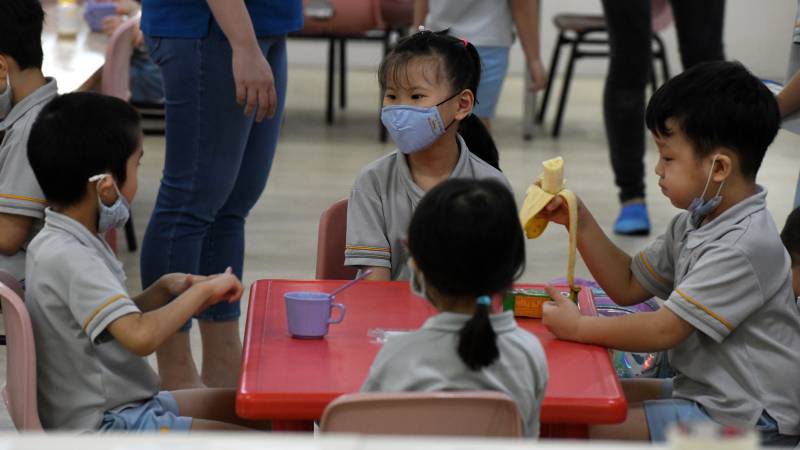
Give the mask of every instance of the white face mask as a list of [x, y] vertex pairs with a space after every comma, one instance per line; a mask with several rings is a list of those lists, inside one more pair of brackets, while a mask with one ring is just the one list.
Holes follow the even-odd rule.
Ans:
[[0, 120], [6, 117], [10, 111], [12, 107], [13, 96], [11, 86], [10, 77], [7, 73], [6, 80], [6, 89], [2, 92], [0, 92]]
[[[110, 206], [106, 206], [100, 198], [99, 189], [97, 191], [99, 211], [98, 224], [98, 232], [102, 234], [113, 228], [118, 228], [123, 226], [128, 221], [130, 214], [130, 210], [128, 202], [120, 192], [115, 182], [114, 187], [118, 196], [115, 202]], [[111, 175], [105, 174], [99, 174], [89, 178], [89, 182], [98, 182], [99, 187], [99, 181]]]

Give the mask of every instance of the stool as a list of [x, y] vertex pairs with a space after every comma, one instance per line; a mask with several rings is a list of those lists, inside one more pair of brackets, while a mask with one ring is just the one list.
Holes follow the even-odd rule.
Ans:
[[[563, 82], [555, 119], [552, 130], [552, 137], [559, 137], [564, 111], [576, 60], [582, 58], [600, 58], [609, 56], [608, 42], [606, 21], [604, 15], [566, 14], [558, 14], [553, 18], [554, 25], [560, 31], [554, 47], [550, 67], [550, 73], [536, 121], [542, 124], [552, 89], [562, 46], [570, 45], [571, 49]], [[653, 45], [653, 64], [650, 75], [653, 91], [658, 87], [655, 75], [655, 60], [661, 61], [663, 82], [670, 78], [665, 46], [658, 34], [654, 31], [652, 35]]]

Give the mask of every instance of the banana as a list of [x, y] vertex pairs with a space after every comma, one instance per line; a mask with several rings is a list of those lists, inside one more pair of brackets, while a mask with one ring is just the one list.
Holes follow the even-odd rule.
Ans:
[[563, 168], [564, 162], [561, 156], [542, 162], [543, 170], [539, 177], [539, 184], [533, 184], [528, 188], [524, 202], [520, 212], [520, 220], [528, 238], [533, 240], [543, 233], [549, 222], [547, 219], [537, 218], [536, 215], [556, 196], [561, 196], [568, 206], [569, 220], [568, 226], [569, 234], [569, 250], [567, 268], [567, 280], [570, 290], [570, 298], [575, 302], [580, 288], [576, 288], [574, 282], [574, 272], [576, 256], [578, 209], [577, 198], [573, 192], [565, 188], [565, 181], [563, 177]]

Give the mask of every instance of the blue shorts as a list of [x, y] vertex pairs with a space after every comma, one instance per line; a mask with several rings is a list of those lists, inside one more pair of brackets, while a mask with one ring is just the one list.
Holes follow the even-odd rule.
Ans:
[[[644, 401], [645, 414], [652, 442], [667, 442], [666, 433], [672, 424], [705, 421], [713, 421], [703, 406], [691, 400], [679, 398], [672, 398], [673, 383], [671, 379], [665, 379], [662, 388], [662, 399]], [[793, 447], [800, 442], [800, 436], [783, 435], [779, 433], [777, 422], [765, 410], [757, 422], [755, 428], [761, 435], [761, 445], [766, 446], [774, 446]]]
[[478, 46], [476, 48], [479, 54], [481, 62], [481, 76], [480, 83], [478, 88], [476, 105], [473, 109], [473, 113], [480, 118], [490, 119], [495, 116], [496, 108], [504, 80], [506, 76], [509, 64], [509, 47], [488, 47]]
[[193, 418], [179, 415], [178, 405], [173, 395], [166, 391], [162, 391], [142, 405], [125, 408], [116, 412], [106, 412], [98, 429], [101, 432], [117, 432], [121, 431], [134, 432], [143, 432], [154, 431], [165, 432], [169, 431], [190, 432]]

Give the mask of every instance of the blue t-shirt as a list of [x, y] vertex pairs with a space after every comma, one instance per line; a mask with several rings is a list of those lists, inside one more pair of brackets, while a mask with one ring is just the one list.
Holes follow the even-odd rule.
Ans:
[[[142, 7], [141, 28], [145, 34], [152, 37], [173, 38], [203, 38], [207, 36], [212, 27], [218, 29], [218, 25], [214, 21], [206, 0], [142, 0]], [[255, 30], [256, 36], [261, 37], [281, 35], [302, 29], [303, 25], [303, 8], [301, 0], [244, 0]]]

